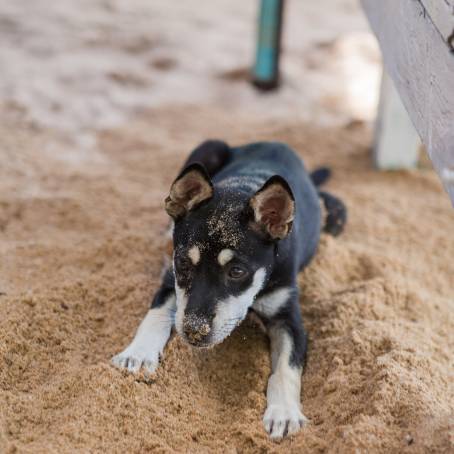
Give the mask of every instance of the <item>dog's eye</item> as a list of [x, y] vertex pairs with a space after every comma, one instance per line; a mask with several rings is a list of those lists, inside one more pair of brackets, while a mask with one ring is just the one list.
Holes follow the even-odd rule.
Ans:
[[244, 268], [236, 265], [233, 266], [228, 269], [228, 277], [231, 279], [236, 280], [241, 279], [246, 276], [247, 272]]

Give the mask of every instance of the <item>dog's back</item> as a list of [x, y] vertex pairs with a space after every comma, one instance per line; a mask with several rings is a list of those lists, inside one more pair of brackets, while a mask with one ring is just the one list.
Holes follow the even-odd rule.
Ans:
[[213, 179], [215, 184], [223, 184], [227, 181], [235, 183], [237, 188], [243, 190], [246, 198], [251, 197], [272, 175], [278, 175], [284, 178], [288, 183], [295, 199], [295, 215], [291, 234], [279, 244], [281, 254], [286, 257], [290, 251], [295, 259], [295, 266], [300, 268], [308, 262], [315, 252], [318, 243], [320, 230], [320, 206], [316, 189], [311, 180], [304, 166], [303, 162], [287, 145], [277, 142], [259, 142], [231, 149], [232, 157], [229, 163], [218, 172]]
[[230, 147], [222, 141], [209, 140], [203, 143], [192, 152], [184, 167], [195, 162], [199, 162], [205, 166], [212, 179], [215, 186], [232, 189], [243, 195], [245, 200], [249, 199], [272, 175], [279, 175], [287, 181], [294, 196], [296, 208], [292, 232], [284, 241], [280, 242], [281, 254], [287, 257], [290, 250], [295, 260], [295, 266], [299, 269], [306, 265], [315, 253], [321, 228], [321, 214], [319, 196], [323, 199], [328, 211], [327, 224], [324, 229], [335, 235], [341, 231], [345, 222], [345, 207], [338, 199], [325, 192], [319, 192], [317, 186], [329, 177], [329, 173], [320, 172], [310, 175], [307, 171], [301, 158], [289, 147], [285, 144], [277, 142], [260, 142], [237, 147]]

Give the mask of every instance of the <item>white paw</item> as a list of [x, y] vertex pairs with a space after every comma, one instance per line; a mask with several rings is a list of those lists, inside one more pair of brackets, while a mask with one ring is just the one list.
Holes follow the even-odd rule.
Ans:
[[263, 422], [266, 430], [272, 439], [279, 439], [297, 432], [301, 429], [304, 424], [308, 422], [307, 418], [302, 413], [298, 407], [298, 405], [293, 404], [291, 405], [269, 405], [263, 417]]
[[112, 358], [112, 364], [117, 367], [126, 369], [132, 373], [138, 373], [142, 368], [145, 374], [152, 374], [156, 369], [159, 363], [159, 351], [149, 348], [145, 349], [140, 346], [136, 346], [132, 344], [122, 352]]

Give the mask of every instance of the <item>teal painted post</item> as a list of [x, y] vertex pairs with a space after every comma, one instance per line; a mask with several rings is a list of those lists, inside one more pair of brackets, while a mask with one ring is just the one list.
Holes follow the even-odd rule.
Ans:
[[255, 86], [263, 90], [270, 90], [276, 88], [279, 83], [279, 63], [281, 40], [284, 0], [261, 0], [258, 24], [258, 35], [255, 62], [252, 73], [252, 80]]

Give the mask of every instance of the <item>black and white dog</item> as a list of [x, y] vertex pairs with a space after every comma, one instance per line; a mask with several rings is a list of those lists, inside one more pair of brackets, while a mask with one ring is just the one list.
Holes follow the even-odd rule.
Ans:
[[164, 274], [162, 285], [155, 295], [150, 309], [141, 324], [132, 343], [112, 360], [114, 365], [135, 372], [153, 373], [174, 326], [184, 340], [196, 347], [210, 347], [221, 342], [252, 312], [262, 320], [271, 341], [272, 372], [267, 387], [267, 407], [263, 420], [265, 428], [272, 438], [280, 438], [297, 432], [305, 422], [300, 403], [301, 375], [307, 347], [307, 340], [301, 317], [296, 273], [307, 265], [316, 252], [321, 228], [320, 196], [323, 200], [327, 211], [325, 230], [334, 235], [341, 232], [346, 220], [346, 210], [341, 201], [317, 188], [329, 175], [328, 169], [321, 169], [309, 175], [299, 157], [287, 146], [281, 143], [256, 143], [233, 148], [221, 141], [206, 141], [193, 151], [180, 174], [172, 185], [165, 203], [166, 211], [174, 220], [173, 240], [174, 244], [173, 264]]

